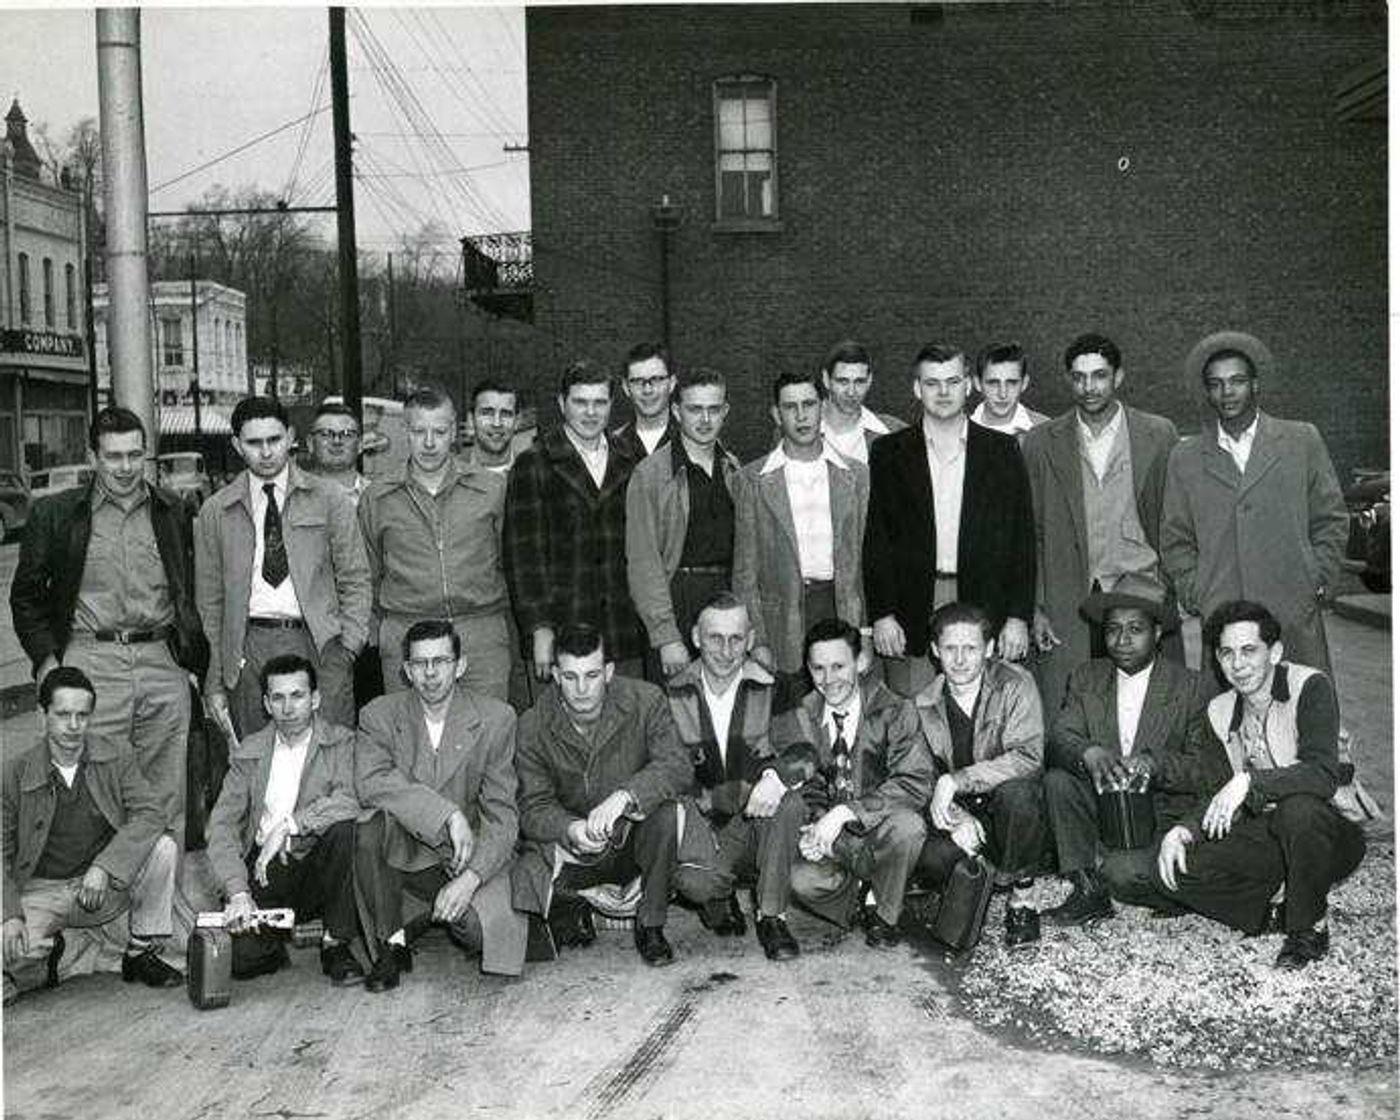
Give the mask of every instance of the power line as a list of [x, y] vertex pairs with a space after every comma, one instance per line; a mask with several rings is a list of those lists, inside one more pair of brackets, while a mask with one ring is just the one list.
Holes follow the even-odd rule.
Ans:
[[283, 132], [300, 124], [307, 120], [328, 110], [330, 106], [324, 105], [301, 117], [296, 118], [231, 149], [216, 157], [150, 188], [149, 193], [155, 193], [191, 177]]
[[[311, 119], [309, 115], [302, 130], [290, 173], [283, 190], [283, 197], [291, 197], [308, 147], [311, 134]], [[322, 97], [325, 79], [328, 75], [329, 65], [329, 51], [327, 50], [318, 69], [311, 96], [310, 104], [313, 110]]]

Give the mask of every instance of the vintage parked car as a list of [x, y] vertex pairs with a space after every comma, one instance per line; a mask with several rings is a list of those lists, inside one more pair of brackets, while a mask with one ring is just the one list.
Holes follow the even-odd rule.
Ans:
[[206, 470], [203, 456], [200, 452], [182, 451], [161, 454], [156, 457], [158, 485], [179, 495], [196, 511], [213, 492], [212, 480]]
[[22, 529], [27, 519], [31, 499], [29, 489], [20, 475], [11, 471], [0, 471], [0, 541], [8, 539], [10, 535]]
[[1350, 516], [1350, 529], [1344, 564], [1347, 569], [1358, 573], [1362, 583], [1371, 592], [1382, 593], [1391, 591], [1391, 566], [1389, 469], [1358, 468], [1354, 471], [1352, 484], [1343, 492]]
[[89, 464], [57, 465], [29, 473], [30, 501], [37, 501], [42, 497], [85, 485], [95, 476], [95, 468]]

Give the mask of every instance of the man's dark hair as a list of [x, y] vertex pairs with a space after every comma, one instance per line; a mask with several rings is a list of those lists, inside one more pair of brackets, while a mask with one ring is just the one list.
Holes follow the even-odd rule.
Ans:
[[975, 603], [963, 602], [952, 602], [939, 607], [932, 613], [929, 623], [930, 645], [935, 647], [944, 629], [956, 624], [972, 624], [980, 628], [984, 641], [989, 640], [994, 636], [994, 628], [990, 617], [986, 611]]
[[262, 695], [266, 696], [271, 678], [275, 676], [285, 676], [300, 673], [306, 673], [310, 690], [315, 691], [318, 687], [318, 679], [315, 667], [307, 658], [296, 654], [282, 654], [269, 659], [262, 667], [259, 676]]
[[57, 666], [46, 674], [39, 687], [38, 696], [40, 707], [46, 712], [49, 708], [55, 691], [62, 688], [85, 690], [93, 697], [94, 705], [96, 701], [95, 687], [87, 675], [75, 667], [69, 666]]
[[421, 641], [429, 641], [444, 638], [450, 638], [454, 659], [460, 659], [462, 652], [462, 639], [450, 620], [442, 619], [427, 619], [413, 623], [404, 635], [402, 642], [402, 653], [405, 663], [410, 659], [412, 645]]
[[825, 399], [826, 392], [818, 373], [809, 371], [789, 371], [779, 374], [772, 382], [772, 401], [775, 406], [779, 403], [781, 390], [792, 385], [810, 384], [816, 391], [819, 399]]
[[456, 410], [454, 402], [450, 396], [436, 388], [429, 386], [422, 386], [407, 394], [403, 399], [403, 408], [405, 412], [411, 409], [415, 409], [423, 411], [432, 411], [446, 407], [451, 408], [455, 414]]
[[707, 611], [711, 610], [724, 611], [746, 608], [746, 604], [730, 589], [721, 589], [713, 594], [705, 603], [697, 614], [697, 619]]
[[517, 410], [519, 406], [519, 395], [517, 390], [496, 379], [487, 377], [479, 380], [473, 384], [470, 393], [471, 408], [474, 410], [481, 396], [487, 392], [509, 395], [515, 398]]
[[803, 651], [803, 660], [804, 666], [808, 661], [812, 647], [817, 643], [835, 640], [845, 641], [851, 649], [853, 656], [858, 658], [861, 650], [861, 637], [859, 629], [852, 624], [838, 617], [820, 620], [808, 630], [804, 638]]
[[1256, 380], [1258, 376], [1257, 368], [1253, 359], [1244, 351], [1234, 348], [1225, 348], [1212, 352], [1202, 364], [1201, 369], [1202, 382], [1204, 383], [1211, 366], [1217, 362], [1228, 359], [1239, 359], [1243, 364], [1251, 380]]
[[357, 430], [361, 427], [359, 419], [352, 408], [348, 405], [340, 401], [325, 400], [320, 403], [313, 414], [312, 419], [313, 428], [317, 421], [323, 417], [334, 416], [355, 420]]
[[1117, 371], [1122, 368], [1122, 356], [1119, 347], [1110, 339], [1102, 334], [1090, 332], [1082, 334], [1073, 340], [1064, 352], [1064, 366], [1066, 371], [1070, 370], [1078, 357], [1090, 354], [1096, 354], [1104, 358], [1113, 370]]
[[634, 344], [628, 349], [620, 366], [620, 375], [625, 379], [628, 369], [631, 365], [655, 358], [660, 359], [670, 372], [670, 363], [667, 353], [659, 342], [649, 340]]
[[591, 656], [594, 652], [602, 650], [606, 662], [607, 654], [602, 633], [596, 626], [586, 623], [574, 623], [562, 627], [556, 638], [554, 650], [554, 658], [556, 665], [560, 655], [565, 654], [579, 658]]
[[687, 371], [679, 376], [677, 390], [675, 396], [679, 401], [685, 391], [692, 388], [714, 386], [724, 390], [727, 398], [727, 383], [723, 373], [708, 367], [698, 367]]
[[107, 406], [100, 410], [93, 419], [89, 429], [89, 447], [94, 453], [98, 451], [101, 436], [110, 434], [114, 435], [134, 431], [141, 433], [144, 447], [147, 437], [143, 423], [133, 411], [120, 406]]
[[917, 378], [919, 366], [924, 363], [939, 364], [945, 364], [961, 357], [966, 364], [966, 351], [956, 344], [934, 341], [925, 344], [918, 350], [911, 363], [911, 371]]
[[244, 397], [235, 407], [231, 419], [231, 427], [234, 437], [240, 437], [243, 426], [248, 422], [259, 419], [275, 419], [287, 428], [291, 427], [288, 413], [279, 400], [265, 396]]
[[867, 348], [856, 340], [844, 339], [833, 345], [827, 353], [822, 363], [821, 371], [829, 376], [838, 363], [866, 365], [873, 375], [873, 361]]
[[559, 386], [559, 395], [566, 398], [574, 385], [589, 385], [606, 384], [610, 398], [612, 394], [612, 378], [592, 361], [585, 359], [580, 359], [567, 364], [561, 376]]
[[1022, 378], [1026, 378], [1028, 371], [1028, 361], [1023, 348], [1019, 342], [1011, 342], [992, 343], [982, 349], [977, 358], [977, 373], [979, 378], [984, 374], [988, 366], [992, 364], [1017, 363]]
[[1203, 647], [1209, 651], [1217, 651], [1223, 631], [1229, 624], [1251, 622], [1257, 625], [1261, 640], [1269, 646], [1281, 639], [1282, 633], [1281, 624], [1268, 608], [1261, 604], [1250, 600], [1234, 600], [1223, 603], [1213, 611], [1203, 626]]

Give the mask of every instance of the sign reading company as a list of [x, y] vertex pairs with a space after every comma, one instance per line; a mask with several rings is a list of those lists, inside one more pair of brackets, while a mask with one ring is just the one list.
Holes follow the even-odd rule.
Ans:
[[0, 351], [15, 354], [82, 359], [85, 355], [84, 344], [82, 337], [50, 331], [25, 329], [0, 329]]

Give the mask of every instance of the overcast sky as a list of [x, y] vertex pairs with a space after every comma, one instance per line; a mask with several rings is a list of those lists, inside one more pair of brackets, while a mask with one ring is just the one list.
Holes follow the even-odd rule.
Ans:
[[[367, 249], [390, 250], [400, 236], [432, 218], [454, 239], [467, 234], [529, 228], [528, 156], [502, 150], [526, 142], [524, 17], [520, 7], [351, 8], [348, 19], [352, 130], [356, 133], [358, 242]], [[196, 201], [208, 187], [258, 185], [305, 205], [334, 203], [326, 7], [186, 10], [147, 8], [141, 13], [146, 141], [152, 209], [179, 209]], [[0, 113], [17, 96], [31, 124], [45, 121], [58, 141], [82, 116], [98, 117], [94, 12], [87, 10], [20, 10], [0, 9]], [[220, 163], [163, 186], [240, 145], [323, 106], [326, 111]], [[315, 219], [329, 238], [334, 235], [334, 214]]]

